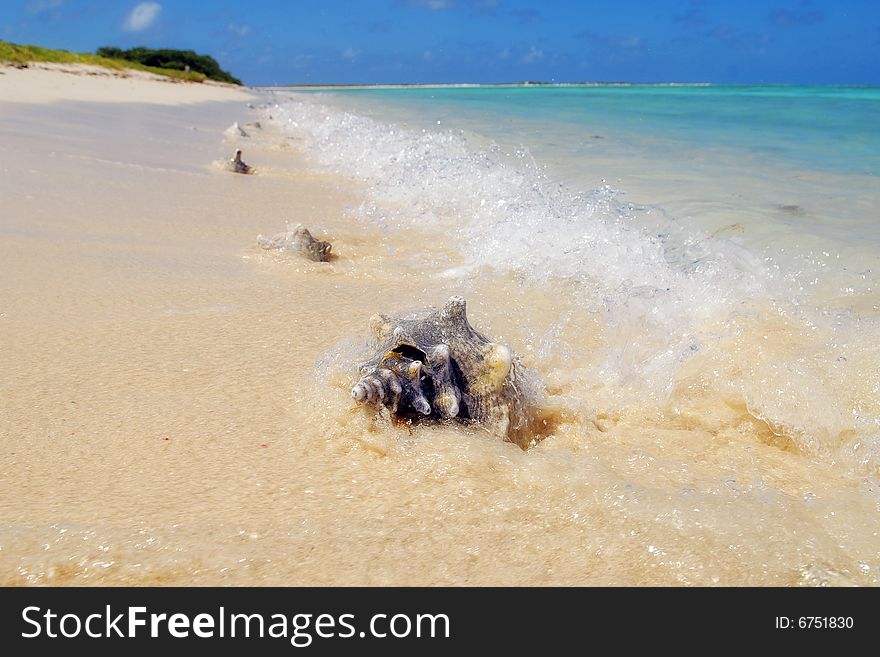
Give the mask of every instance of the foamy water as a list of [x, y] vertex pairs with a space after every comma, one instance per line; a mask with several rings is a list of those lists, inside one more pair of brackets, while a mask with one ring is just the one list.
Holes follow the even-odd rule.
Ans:
[[[604, 162], [619, 176], [584, 186], [590, 175], [578, 173], [578, 148], [544, 162], [533, 152], [547, 151], [575, 129], [570, 123], [555, 133], [552, 123], [535, 143], [513, 143], [530, 130], [504, 136], [496, 116], [460, 105], [465, 116], [457, 126], [453, 111], [426, 98], [409, 105], [375, 94], [366, 101], [345, 95], [294, 95], [270, 109], [316, 169], [341, 175], [359, 184], [363, 201], [348, 214], [363, 225], [380, 226], [392, 245], [414, 228], [431, 237], [419, 243], [418, 257], [399, 259], [408, 276], [424, 276], [425, 290], [452, 288], [474, 296], [489, 313], [491, 328], [508, 340], [543, 380], [542, 405], [555, 413], [550, 437], [529, 452], [536, 461], [551, 453], [560, 477], [589, 478], [601, 490], [647, 486], [655, 523], [671, 516], [682, 533], [674, 542], [687, 552], [687, 534], [738, 537], [725, 550], [750, 545], [801, 572], [792, 580], [774, 579], [773, 567], [751, 564], [765, 575], [739, 581], [803, 583], [878, 582], [878, 474], [880, 474], [880, 320], [872, 210], [878, 195], [875, 177], [834, 167], [805, 167], [805, 160], [751, 161], [728, 144], [707, 144], [699, 162], [712, 160], [703, 174], [691, 159], [680, 163], [637, 148], [579, 163], [594, 173]], [[567, 451], [599, 453], [623, 478], [594, 471]], [[794, 544], [784, 550], [767, 544], [762, 522], [778, 523]], [[822, 195], [833, 184], [836, 194], [852, 201], [822, 221]], [[659, 194], [667, 205], [644, 195], [689, 177], [687, 195]], [[835, 550], [847, 566], [820, 551], [814, 543], [842, 537]], [[818, 487], [829, 505], [812, 517]], [[812, 529], [794, 528], [790, 516], [817, 523]], [[693, 143], [678, 143], [677, 152], [700, 152]], [[447, 266], [449, 249], [461, 255], [452, 267]], [[736, 195], [721, 195], [727, 184], [739, 190]], [[433, 246], [443, 245], [443, 257], [433, 258]], [[680, 582], [712, 582], [681, 575]], [[581, 142], [589, 140], [590, 126], [584, 126]]]
[[[876, 475], [880, 460], [877, 351], [876, 274], [870, 269], [852, 273], [846, 256], [849, 246], [859, 243], [846, 232], [824, 242], [821, 253], [799, 251], [787, 242], [762, 247], [729, 231], [703, 231], [679, 221], [661, 206], [627, 203], [613, 186], [581, 190], [553, 179], [552, 170], [536, 161], [525, 146], [505, 152], [496, 143], [479, 150], [460, 130], [403, 127], [385, 123], [322, 103], [323, 99], [305, 98], [284, 102], [277, 114], [318, 165], [363, 183], [365, 200], [352, 214], [389, 230], [428, 229], [460, 251], [465, 262], [438, 275], [461, 284], [487, 286], [493, 277], [503, 280], [513, 277], [522, 288], [554, 294], [559, 306], [551, 310], [560, 329], [576, 311], [590, 315], [600, 334], [585, 350], [575, 339], [539, 334], [549, 309], [541, 307], [541, 318], [531, 327], [527, 308], [520, 316], [523, 332], [542, 346], [545, 376], [559, 376], [552, 363], [592, 391], [597, 388], [617, 399], [667, 402], [686, 372], [712, 373], [713, 386], [742, 398], [751, 414], [784, 433], [806, 452], [848, 462], [855, 473]], [[859, 309], [844, 305], [855, 278], [861, 283]], [[746, 330], [755, 332], [753, 344], [741, 344]], [[722, 375], [717, 368], [723, 363], [738, 370]]]

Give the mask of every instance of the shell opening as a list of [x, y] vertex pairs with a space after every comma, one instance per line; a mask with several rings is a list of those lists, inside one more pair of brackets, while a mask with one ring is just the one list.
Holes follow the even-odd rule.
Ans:
[[392, 353], [397, 354], [402, 357], [414, 361], [420, 361], [423, 363], [427, 363], [427, 354], [423, 351], [414, 346], [406, 344], [400, 344], [389, 352]]

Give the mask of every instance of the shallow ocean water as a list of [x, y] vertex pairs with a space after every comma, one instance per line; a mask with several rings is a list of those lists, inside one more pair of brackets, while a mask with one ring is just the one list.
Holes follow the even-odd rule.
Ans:
[[[624, 489], [618, 502], [650, 510], [646, 524], [671, 522], [682, 533], [672, 542], [706, 557], [704, 541], [733, 536], [724, 551], [747, 545], [811, 579], [823, 571], [853, 574], [853, 582], [877, 583], [877, 512], [880, 463], [880, 323], [878, 316], [877, 152], [879, 99], [875, 89], [644, 87], [353, 90], [276, 96], [280, 102], [272, 111], [315, 169], [347, 177], [361, 188], [362, 203], [349, 209], [352, 220], [381, 229], [401, 274], [423, 277], [427, 297], [433, 286], [460, 291], [478, 302], [490, 329], [510, 342], [541, 380], [545, 395], [535, 402], [551, 425], [535, 437], [531, 464], [552, 452], [558, 477], [584, 479], [599, 490]], [[836, 525], [803, 529], [795, 517], [812, 524], [817, 485], [833, 472], [856, 505], [837, 497], [818, 515]], [[394, 250], [397, 239], [416, 229], [433, 236], [412, 255]], [[826, 540], [840, 556], [859, 544], [860, 559], [834, 566], [814, 546]], [[790, 583], [769, 566], [756, 563], [746, 582]], [[584, 450], [609, 461], [607, 472], [598, 473], [577, 454]], [[766, 534], [771, 523], [794, 543], [784, 549]], [[851, 534], [840, 540], [839, 518], [853, 509]], [[625, 491], [650, 488], [637, 503]]]

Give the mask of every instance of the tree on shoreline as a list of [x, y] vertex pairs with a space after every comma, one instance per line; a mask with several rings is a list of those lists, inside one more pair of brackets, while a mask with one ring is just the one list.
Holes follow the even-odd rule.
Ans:
[[192, 71], [201, 73], [210, 79], [228, 83], [242, 85], [241, 81], [222, 69], [214, 58], [208, 55], [201, 55], [191, 50], [161, 49], [151, 49], [144, 47], [137, 47], [126, 50], [115, 47], [107, 46], [99, 48], [95, 53], [99, 56], [136, 62], [146, 66], [184, 71]]

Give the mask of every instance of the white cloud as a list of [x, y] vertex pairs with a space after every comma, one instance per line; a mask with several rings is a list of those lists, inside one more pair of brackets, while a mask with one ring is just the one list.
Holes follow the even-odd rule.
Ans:
[[[288, 63], [295, 68], [305, 68], [310, 66], [315, 58], [313, 54], [298, 54]], [[265, 61], [271, 60], [271, 57]]]
[[155, 2], [143, 2], [135, 6], [130, 13], [123, 24], [123, 31], [136, 32], [142, 31], [152, 26], [161, 13], [162, 8], [160, 4]]
[[521, 61], [526, 64], [539, 63], [544, 59], [544, 55], [543, 51], [539, 49], [532, 45], [530, 49], [531, 50], [522, 57]]
[[453, 0], [409, 0], [409, 4], [416, 6], [421, 6], [433, 10], [441, 10], [451, 8], [453, 5]]
[[340, 52], [341, 57], [347, 60], [351, 61], [355, 61], [361, 53], [361, 51], [351, 47], [349, 47]]
[[451, 9], [462, 6], [469, 7], [476, 13], [492, 13], [498, 8], [499, 0], [467, 0], [466, 2], [457, 4], [455, 0], [404, 0], [409, 5], [415, 7], [420, 7], [436, 11]]
[[251, 30], [250, 26], [241, 24], [233, 23], [228, 24], [228, 30], [235, 35], [239, 37], [245, 37], [251, 34]]
[[35, 14], [56, 8], [62, 4], [64, 0], [29, 0], [25, 6], [27, 12]]

